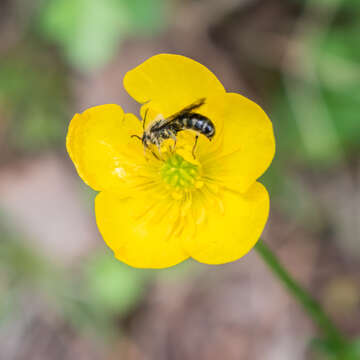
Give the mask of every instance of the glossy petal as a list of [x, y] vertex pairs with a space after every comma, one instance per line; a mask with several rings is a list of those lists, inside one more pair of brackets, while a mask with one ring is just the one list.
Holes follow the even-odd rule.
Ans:
[[225, 93], [224, 88], [215, 75], [204, 66], [197, 62], [184, 56], [169, 54], [160, 54], [152, 57], [127, 73], [124, 78], [124, 86], [127, 92], [137, 101], [144, 104], [148, 107], [155, 109], [165, 117], [173, 114], [199, 99], [204, 97], [210, 103], [212, 97]]
[[230, 188], [237, 191], [244, 192], [260, 177], [269, 166], [275, 154], [275, 141], [272, 124], [266, 114], [257, 104], [246, 98], [238, 94], [228, 92], [225, 96], [219, 97], [218, 101], [224, 104], [223, 110], [221, 110], [215, 115], [223, 118], [224, 124], [223, 128], [219, 130], [212, 143], [203, 137], [199, 138], [198, 148], [197, 152], [200, 162], [203, 166], [204, 172], [208, 177], [214, 180], [219, 184]]
[[184, 247], [194, 259], [207, 264], [220, 264], [233, 261], [239, 259], [250, 251], [256, 243], [262, 232], [268, 217], [269, 209], [269, 198], [266, 189], [259, 183], [254, 183], [246, 193], [241, 195], [234, 192], [226, 191], [221, 198], [220, 210], [213, 206], [211, 210], [207, 212], [206, 221], [198, 228], [196, 236], [192, 239], [187, 239], [184, 243]]
[[[171, 205], [168, 201], [163, 203], [153, 203], [151, 198], [140, 196], [137, 198], [119, 198], [109, 193], [102, 192], [97, 197], [95, 203], [95, 209], [97, 222], [100, 232], [108, 246], [113, 250], [116, 257], [120, 260], [132, 266], [142, 268], [163, 268], [172, 266], [188, 258], [188, 256], [181, 247], [180, 239], [172, 236], [172, 232], [174, 223], [173, 219], [177, 217], [177, 209]], [[155, 208], [160, 211], [154, 211]]]
[[132, 134], [136, 134], [141, 135], [142, 131], [141, 126], [141, 122], [133, 115], [124, 113], [120, 106], [111, 104], [107, 104], [90, 108], [81, 114], [76, 114], [70, 123], [67, 138], [67, 150], [81, 178], [90, 186], [96, 190], [114, 189], [121, 188], [128, 181], [132, 181], [132, 177], [138, 166], [145, 162], [141, 142], [137, 139], [131, 137]]

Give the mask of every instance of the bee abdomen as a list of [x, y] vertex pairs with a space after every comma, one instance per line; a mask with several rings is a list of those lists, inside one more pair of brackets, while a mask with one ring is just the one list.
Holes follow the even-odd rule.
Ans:
[[189, 115], [185, 114], [187, 115], [183, 115], [177, 119], [174, 125], [178, 128], [178, 131], [184, 130], [190, 128], [191, 128], [191, 121]]
[[213, 137], [215, 133], [215, 128], [213, 123], [207, 118], [199, 114], [191, 114], [191, 115], [188, 119], [187, 124], [187, 128], [198, 132], [204, 135], [209, 138]]

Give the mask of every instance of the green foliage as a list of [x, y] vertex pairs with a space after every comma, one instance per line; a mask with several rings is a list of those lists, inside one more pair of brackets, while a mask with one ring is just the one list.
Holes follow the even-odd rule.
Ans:
[[307, 57], [315, 71], [315, 76], [310, 78], [285, 78], [285, 88], [280, 88], [274, 98], [273, 118], [277, 120], [276, 129], [279, 153], [285, 158], [300, 161], [317, 166], [331, 166], [342, 160], [344, 155], [349, 156], [360, 148], [359, 138], [360, 124], [358, 113], [358, 108], [360, 101], [360, 49], [357, 44], [360, 37], [360, 26], [350, 22], [348, 26], [334, 26], [322, 38], [312, 37], [304, 38], [304, 46]]
[[153, 33], [161, 29], [164, 23], [164, 0], [63, 0], [51, 0], [40, 10], [38, 30], [45, 37], [59, 45], [63, 50], [70, 63], [79, 69], [86, 71], [100, 67], [109, 61], [115, 52], [119, 43], [127, 36], [134, 34], [144, 34]]
[[19, 299], [23, 299], [23, 291], [29, 290], [36, 291], [47, 286], [44, 284], [54, 284], [55, 274], [51, 266], [30, 248], [25, 246], [13, 232], [5, 224], [6, 219], [0, 211], [0, 231], [1, 235], [0, 242], [0, 326], [7, 322], [11, 321], [13, 315], [17, 313], [19, 309]]
[[335, 346], [332, 342], [326, 339], [313, 339], [311, 343], [311, 349], [315, 359], [320, 360], [358, 360], [360, 357], [360, 340], [356, 339], [343, 348], [339, 348]]
[[0, 60], [0, 100], [2, 115], [8, 121], [8, 142], [11, 146], [21, 150], [38, 150], [61, 143], [64, 139], [66, 128], [65, 120], [70, 116], [67, 112], [68, 104], [66, 79], [62, 66], [52, 56], [40, 54], [43, 49], [40, 45], [28, 42], [27, 44], [20, 44]]
[[316, 51], [316, 57], [323, 93], [325, 103], [328, 108], [332, 118], [340, 140], [345, 149], [353, 149], [359, 146], [360, 121], [359, 120], [358, 111], [360, 100], [360, 49], [358, 45], [360, 34], [360, 26], [357, 25], [349, 28], [332, 29]]
[[85, 274], [86, 281], [88, 289], [88, 295], [94, 305], [104, 314], [110, 315], [115, 313], [119, 315], [125, 315], [137, 305], [143, 294], [145, 284], [148, 278], [146, 271], [139, 269], [135, 269], [124, 264], [115, 259], [112, 254], [97, 254], [90, 261]]
[[0, 212], [0, 231], [1, 235], [0, 242], [0, 274], [2, 274], [1, 280], [2, 280], [11, 286], [16, 286], [20, 284], [29, 284], [34, 285], [37, 281], [37, 279], [42, 279], [50, 274], [46, 265], [40, 256], [20, 242], [18, 237], [4, 224], [6, 219]]

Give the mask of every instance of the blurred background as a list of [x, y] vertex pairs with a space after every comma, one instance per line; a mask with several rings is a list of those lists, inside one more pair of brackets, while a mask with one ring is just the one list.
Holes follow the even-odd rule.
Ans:
[[352, 339], [360, 334], [360, 3], [356, 0], [56, 0], [0, 0], [0, 360], [84, 359], [89, 360], [198, 359], [275, 360], [334, 359], [309, 344], [318, 334], [311, 322], [253, 252], [235, 263], [213, 267], [189, 261], [168, 270], [135, 270], [116, 261], [102, 240], [96, 228], [93, 208], [94, 192], [82, 183], [65, 151], [65, 137], [68, 124], [74, 113], [102, 103], [119, 103], [128, 112], [138, 113], [138, 106], [124, 91], [121, 80], [126, 72], [152, 55], [163, 52], [183, 54], [199, 61], [211, 69], [229, 90], [241, 93], [260, 104], [273, 120], [277, 141], [277, 155], [271, 168], [261, 180], [268, 188], [272, 198], [270, 219], [263, 237], [296, 278], [303, 283], [324, 306], [339, 327]]

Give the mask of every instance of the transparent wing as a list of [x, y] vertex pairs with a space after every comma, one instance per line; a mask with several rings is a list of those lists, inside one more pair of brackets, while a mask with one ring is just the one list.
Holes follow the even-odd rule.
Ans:
[[202, 98], [184, 108], [178, 112], [165, 119], [154, 125], [153, 130], [159, 130], [167, 126], [178, 118], [180, 115], [191, 112], [196, 109], [202, 106], [205, 102], [205, 98]]

